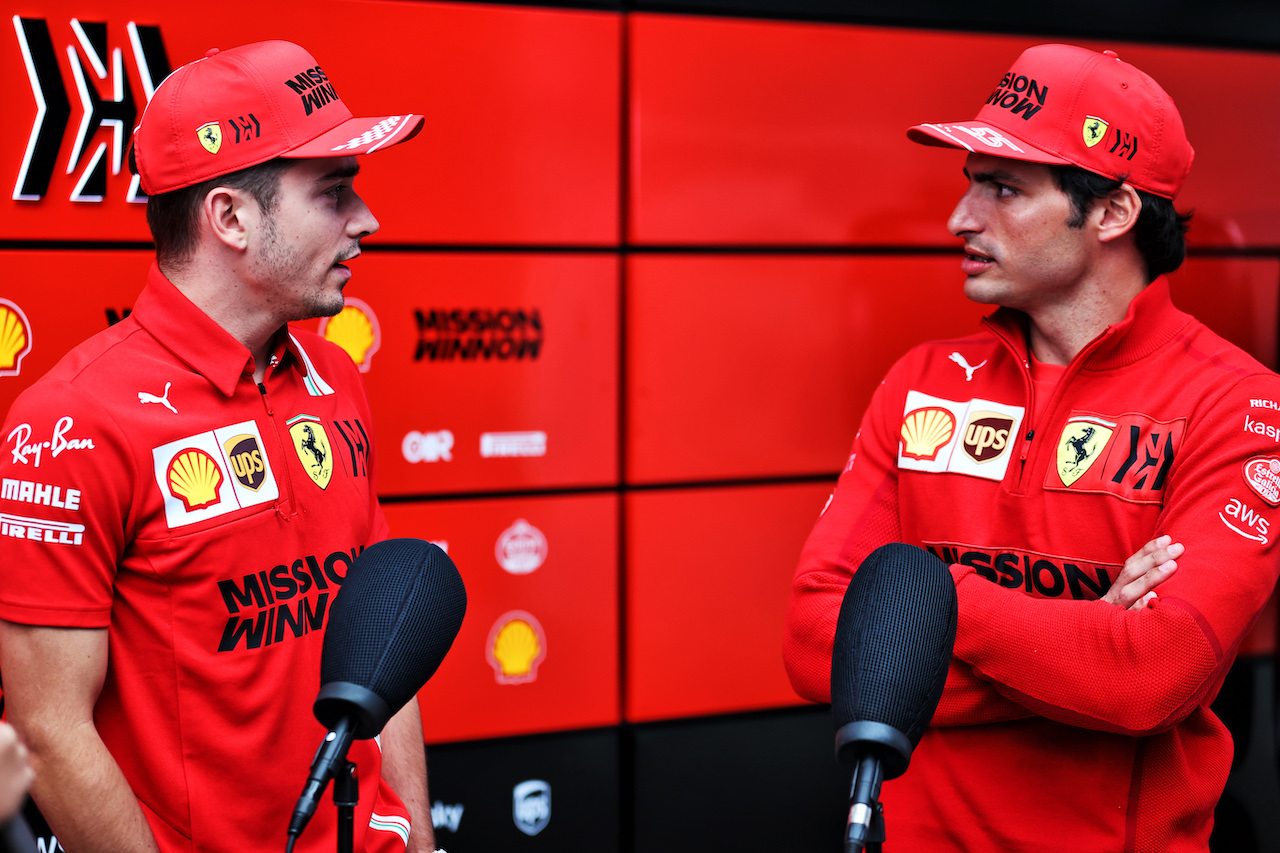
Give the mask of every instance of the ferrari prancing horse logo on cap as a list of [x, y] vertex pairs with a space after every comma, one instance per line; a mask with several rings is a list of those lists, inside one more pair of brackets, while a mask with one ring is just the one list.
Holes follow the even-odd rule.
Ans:
[[1091, 148], [1095, 146], [1104, 139], [1107, 133], [1109, 126], [1108, 122], [1094, 116], [1087, 116], [1082, 129], [1082, 133], [1083, 139], [1087, 147]]
[[201, 145], [211, 154], [217, 154], [220, 149], [222, 142], [222, 134], [219, 122], [212, 122], [199, 127], [196, 132]]

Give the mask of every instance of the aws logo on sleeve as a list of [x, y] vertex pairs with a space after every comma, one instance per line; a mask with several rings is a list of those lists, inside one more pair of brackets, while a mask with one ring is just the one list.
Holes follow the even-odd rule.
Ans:
[[1127, 501], [1139, 503], [1160, 503], [1173, 462], [1185, 432], [1185, 419], [1162, 422], [1144, 414], [1130, 413], [1114, 416], [1073, 411], [1058, 437], [1056, 463], [1046, 471], [1045, 489], [1105, 493], [1109, 493]]
[[167, 525], [172, 529], [203, 521], [243, 508], [273, 501], [278, 497], [278, 489], [256, 423], [251, 420], [197, 434], [154, 448], [152, 452], [155, 476], [163, 500]]
[[898, 464], [900, 469], [937, 473], [958, 473], [999, 481], [1004, 478], [1024, 413], [1023, 408], [986, 400], [953, 401], [935, 397], [912, 390], [908, 393], [899, 434]]

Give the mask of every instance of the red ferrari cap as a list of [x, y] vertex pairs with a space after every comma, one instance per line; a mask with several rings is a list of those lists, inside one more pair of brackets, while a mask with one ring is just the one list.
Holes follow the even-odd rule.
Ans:
[[923, 144], [959, 148], [1022, 161], [1074, 166], [1115, 179], [1126, 179], [1133, 187], [1171, 200], [1181, 188], [1195, 156], [1174, 101], [1153, 79], [1109, 50], [1099, 53], [1077, 46], [1051, 44], [1032, 47], [1023, 52], [987, 99], [974, 121], [917, 125], [907, 131], [909, 139]]
[[260, 42], [222, 51], [213, 48], [202, 58], [177, 69], [158, 86], [133, 134], [134, 158], [142, 190], [149, 195], [172, 191], [280, 157], [295, 159], [344, 156], [368, 153], [411, 139], [422, 128], [424, 117], [414, 114], [354, 118], [323, 69], [309, 53], [296, 44], [278, 40]]

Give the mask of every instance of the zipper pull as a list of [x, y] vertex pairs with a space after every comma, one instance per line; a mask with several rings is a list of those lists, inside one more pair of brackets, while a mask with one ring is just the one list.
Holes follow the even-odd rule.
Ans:
[[263, 383], [259, 382], [257, 386], [259, 390], [268, 415], [273, 417], [273, 413], [265, 387]]

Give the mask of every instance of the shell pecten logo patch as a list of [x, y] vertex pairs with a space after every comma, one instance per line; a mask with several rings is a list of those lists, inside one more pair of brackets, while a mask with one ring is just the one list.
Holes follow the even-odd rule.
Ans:
[[936, 458], [939, 450], [949, 442], [955, 434], [956, 422], [955, 416], [947, 409], [939, 407], [923, 407], [905, 414], [900, 433], [903, 455], [915, 459], [932, 461]]
[[545, 634], [538, 622], [532, 615], [522, 611], [511, 611], [500, 617], [495, 623], [490, 633], [487, 646], [487, 656], [494, 669], [496, 681], [500, 684], [513, 684], [528, 683], [536, 680], [538, 666], [546, 658], [547, 648]]
[[361, 372], [369, 372], [372, 357], [380, 347], [380, 332], [375, 314], [369, 306], [360, 300], [347, 297], [343, 309], [332, 317], [322, 319], [318, 330], [322, 337], [345, 350]]
[[7, 299], [0, 298], [0, 376], [20, 374], [20, 361], [31, 351], [32, 339], [29, 322], [17, 304]]
[[167, 481], [170, 493], [180, 499], [188, 512], [217, 504], [221, 500], [219, 489], [223, 481], [223, 474], [217, 462], [207, 453], [197, 448], [189, 448], [175, 455], [168, 468]]

